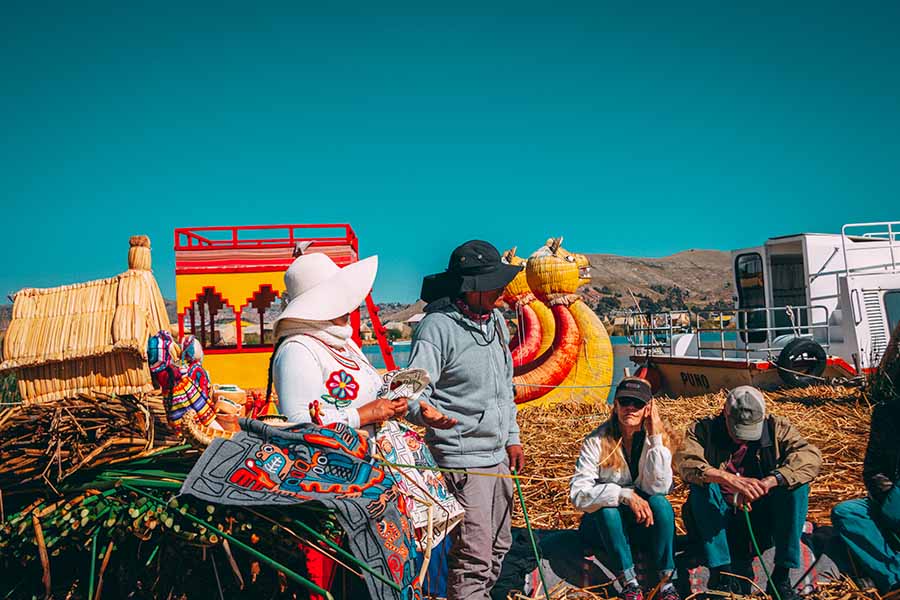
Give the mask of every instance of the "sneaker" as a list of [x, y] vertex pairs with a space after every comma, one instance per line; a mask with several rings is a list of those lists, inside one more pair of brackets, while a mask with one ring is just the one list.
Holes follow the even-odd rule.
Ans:
[[622, 600], [643, 600], [643, 594], [641, 589], [639, 585], [635, 583], [632, 583], [625, 586], [622, 595]]
[[660, 594], [656, 597], [660, 600], [681, 600], [681, 597], [674, 585], [667, 585], [658, 593]]

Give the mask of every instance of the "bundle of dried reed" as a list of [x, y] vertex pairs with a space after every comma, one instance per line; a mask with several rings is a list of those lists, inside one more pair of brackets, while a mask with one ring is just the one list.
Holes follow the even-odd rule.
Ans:
[[0, 411], [0, 490], [22, 492], [32, 487], [55, 486], [80, 469], [125, 461], [184, 444], [183, 438], [173, 435], [166, 423], [162, 398], [158, 393], [139, 396], [110, 396], [103, 393], [45, 403], [14, 406]]

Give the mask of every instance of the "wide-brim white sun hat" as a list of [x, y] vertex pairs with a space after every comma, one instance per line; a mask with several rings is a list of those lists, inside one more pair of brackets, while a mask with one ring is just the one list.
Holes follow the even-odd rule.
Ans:
[[343, 267], [337, 266], [330, 257], [323, 253], [309, 253], [296, 258], [285, 273], [284, 277], [286, 293], [290, 302], [275, 321], [273, 328], [283, 319], [294, 319], [318, 321], [325, 321], [337, 318], [356, 310], [362, 303], [371, 290], [376, 276], [378, 260], [375, 255]]

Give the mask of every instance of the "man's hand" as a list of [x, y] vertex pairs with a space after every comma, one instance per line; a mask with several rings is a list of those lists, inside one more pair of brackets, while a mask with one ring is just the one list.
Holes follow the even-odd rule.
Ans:
[[638, 523], [650, 528], [654, 523], [652, 511], [648, 502], [636, 493], [634, 492], [622, 502], [634, 513], [637, 524]]
[[723, 492], [730, 495], [736, 493], [738, 497], [735, 504], [741, 507], [748, 505], [766, 495], [770, 489], [760, 480], [731, 474], [727, 479], [723, 487]]
[[506, 448], [509, 460], [509, 466], [512, 471], [517, 474], [520, 474], [525, 464], [525, 456], [523, 448], [521, 445], [511, 445]]
[[428, 427], [435, 429], [449, 429], [453, 427], [458, 423], [457, 419], [448, 417], [432, 406], [421, 400], [419, 403], [422, 419]]
[[770, 475], [760, 480], [761, 484], [765, 487], [767, 495], [774, 488], [778, 487], [779, 483], [775, 476]]

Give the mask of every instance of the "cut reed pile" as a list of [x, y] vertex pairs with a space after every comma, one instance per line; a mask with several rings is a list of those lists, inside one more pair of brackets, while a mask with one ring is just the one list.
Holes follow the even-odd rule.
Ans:
[[[837, 502], [865, 495], [861, 477], [862, 462], [868, 437], [871, 408], [865, 394], [857, 388], [819, 386], [767, 393], [771, 413], [789, 418], [806, 438], [822, 451], [824, 461], [820, 476], [813, 482], [810, 498], [809, 521], [828, 525], [830, 510]], [[528, 460], [523, 476], [549, 478], [553, 481], [523, 480], [522, 485], [532, 526], [542, 528], [575, 528], [581, 515], [568, 501], [568, 485], [583, 437], [608, 418], [609, 409], [606, 405], [569, 403], [546, 408], [533, 408], [520, 413], [521, 436]], [[691, 420], [720, 411], [725, 397], [723, 392], [697, 397], [659, 400], [661, 413], [678, 435], [682, 435]], [[678, 526], [681, 532], [680, 511], [688, 490], [676, 475], [675, 488], [670, 498], [679, 520]], [[524, 523], [518, 507], [514, 515], [514, 526], [523, 527]]]
[[325, 536], [332, 540], [341, 536], [336, 519], [325, 509], [311, 505], [286, 509], [216, 506], [177, 494], [200, 452], [169, 431], [160, 394], [118, 397], [97, 394], [37, 404], [13, 406], [0, 411], [0, 573], [0, 598], [101, 598], [135, 598], [139, 599], [235, 597], [244, 591], [244, 597], [307, 597], [305, 584], [296, 573], [307, 573], [301, 548], [320, 548]]
[[[895, 592], [882, 596], [873, 589], [862, 589], [849, 579], [844, 579], [820, 584], [817, 589], [804, 597], [807, 600], [900, 600], [900, 592]], [[596, 600], [614, 598], [607, 595], [603, 589], [575, 589], [562, 584], [550, 590], [550, 600]], [[757, 600], [760, 596], [747, 597], [736, 595], [722, 595], [723, 600]], [[507, 600], [529, 600], [534, 597], [525, 596], [517, 592], [509, 595]], [[544, 598], [542, 593], [537, 597]]]
[[81, 468], [106, 465], [151, 455], [156, 452], [185, 444], [183, 438], [173, 434], [166, 424], [162, 397], [158, 394], [135, 396], [82, 395], [76, 398], [39, 404], [20, 405], [4, 408], [0, 413], [0, 490], [21, 492], [46, 485], [53, 489]]

